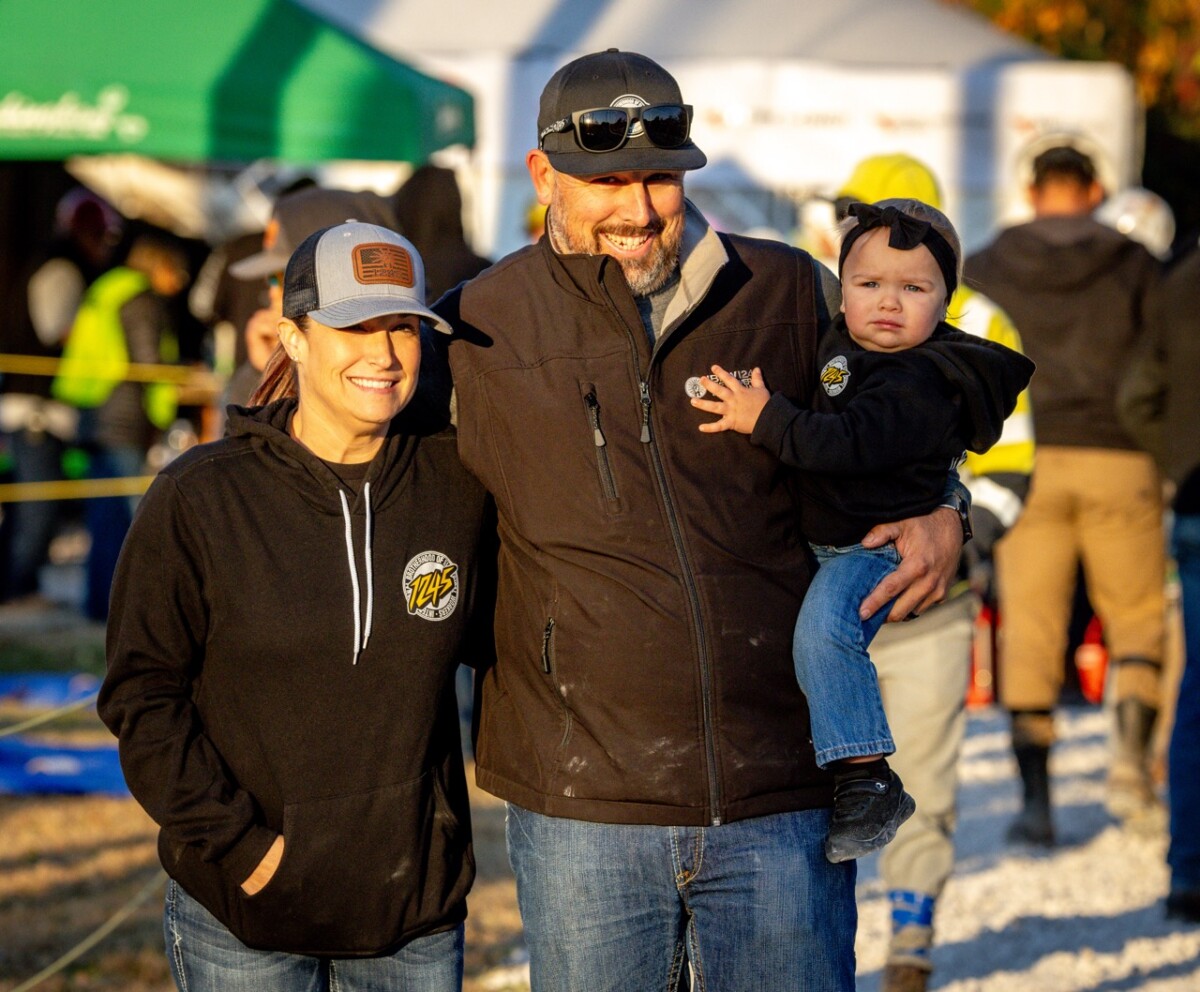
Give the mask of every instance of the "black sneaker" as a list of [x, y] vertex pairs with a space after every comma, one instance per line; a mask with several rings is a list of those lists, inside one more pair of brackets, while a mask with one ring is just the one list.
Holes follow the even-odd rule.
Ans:
[[897, 830], [915, 811], [915, 801], [904, 791], [901, 779], [889, 768], [884, 778], [857, 778], [836, 782], [832, 817], [825, 845], [826, 858], [831, 862], [836, 863], [859, 858], [881, 848], [893, 839]]

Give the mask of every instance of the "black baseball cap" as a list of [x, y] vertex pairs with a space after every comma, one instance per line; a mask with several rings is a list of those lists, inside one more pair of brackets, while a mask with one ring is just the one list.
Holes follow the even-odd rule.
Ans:
[[648, 57], [635, 53], [609, 49], [603, 52], [583, 56], [561, 67], [551, 78], [542, 92], [537, 123], [540, 144], [555, 170], [573, 175], [585, 175], [603, 172], [664, 170], [675, 171], [698, 169], [707, 163], [706, 155], [689, 139], [674, 148], [660, 147], [651, 142], [639, 124], [635, 125], [624, 144], [610, 152], [591, 152], [579, 147], [573, 127], [559, 131], [547, 130], [570, 119], [571, 113], [596, 108], [621, 107], [643, 107], [684, 103], [678, 84], [668, 72]]
[[384, 199], [371, 191], [352, 191], [309, 187], [282, 196], [275, 203], [270, 221], [264, 233], [262, 250], [230, 265], [229, 272], [235, 278], [242, 280], [258, 280], [284, 271], [293, 252], [303, 240], [315, 231], [353, 219], [394, 229], [395, 221], [387, 212]]

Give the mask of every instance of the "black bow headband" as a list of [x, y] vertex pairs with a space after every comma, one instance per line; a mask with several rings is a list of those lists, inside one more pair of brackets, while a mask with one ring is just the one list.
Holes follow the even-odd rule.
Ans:
[[948, 301], [958, 285], [956, 254], [948, 242], [929, 222], [912, 217], [891, 206], [882, 208], [861, 202], [850, 204], [848, 213], [856, 218], [857, 224], [848, 231], [842, 241], [839, 258], [839, 280], [846, 259], [853, 244], [862, 235], [876, 228], [885, 227], [890, 229], [888, 244], [892, 249], [911, 250], [923, 244], [933, 256], [944, 278]]

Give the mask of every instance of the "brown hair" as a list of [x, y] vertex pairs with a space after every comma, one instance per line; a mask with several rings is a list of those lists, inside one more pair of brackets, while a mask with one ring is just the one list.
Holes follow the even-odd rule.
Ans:
[[1035, 158], [1032, 165], [1033, 175], [1032, 185], [1037, 188], [1053, 181], [1074, 183], [1081, 187], [1087, 188], [1097, 180], [1095, 165], [1089, 156], [1072, 146], [1057, 146], [1045, 150]]
[[[295, 365], [287, 353], [282, 343], [278, 343], [264, 367], [260, 382], [251, 395], [249, 402], [249, 406], [258, 406], [267, 404], [279, 399], [298, 397], [299, 393]], [[308, 315], [298, 315], [293, 321], [303, 333], [308, 330]]]

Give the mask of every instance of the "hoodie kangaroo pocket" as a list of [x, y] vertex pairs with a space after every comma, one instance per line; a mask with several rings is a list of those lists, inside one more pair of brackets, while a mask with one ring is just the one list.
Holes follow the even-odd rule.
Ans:
[[276, 873], [266, 887], [252, 897], [242, 895], [242, 940], [252, 947], [315, 955], [362, 956], [384, 953], [403, 939], [462, 919], [462, 905], [474, 874], [468, 826], [460, 822], [448, 802], [435, 770], [418, 779], [350, 795], [290, 803], [284, 809], [285, 853]]

